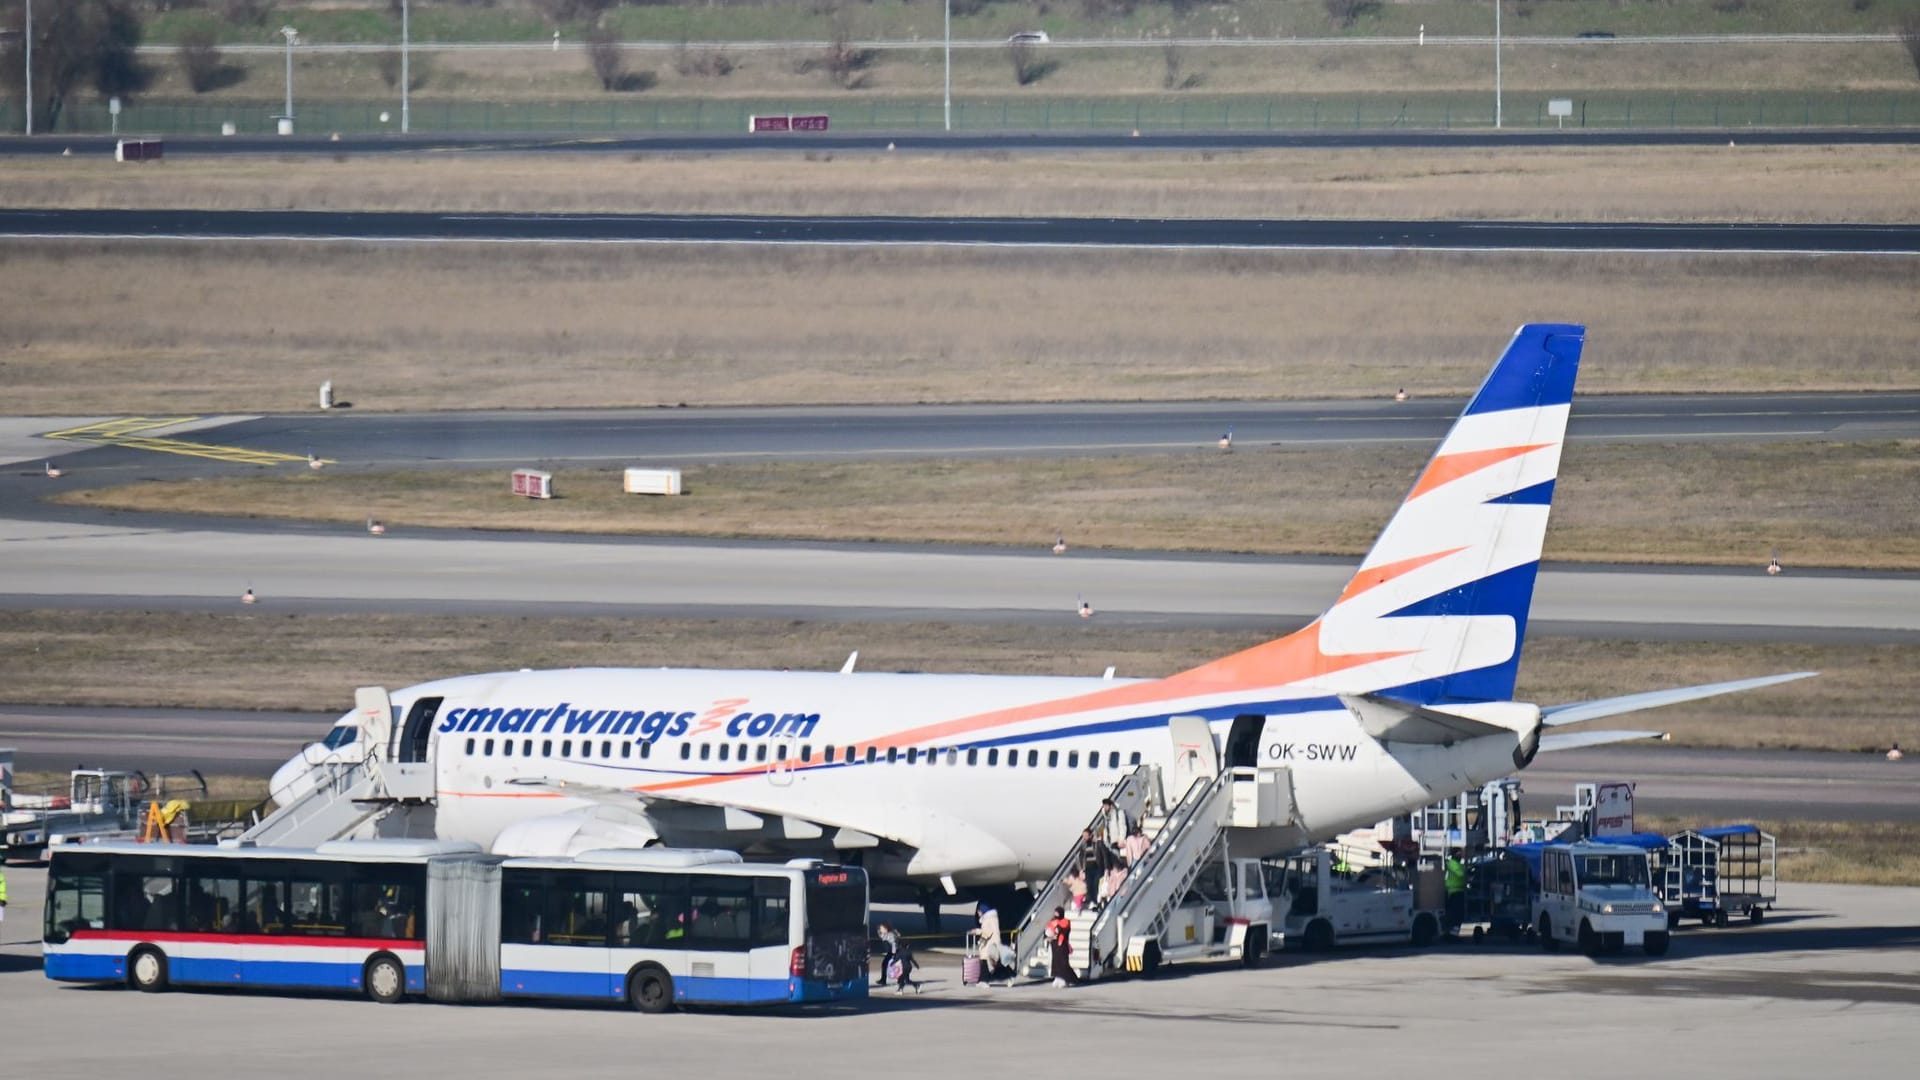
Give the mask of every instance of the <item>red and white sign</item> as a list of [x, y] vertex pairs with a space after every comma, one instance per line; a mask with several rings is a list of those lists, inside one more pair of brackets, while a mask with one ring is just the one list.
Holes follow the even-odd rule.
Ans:
[[512, 494], [529, 498], [544, 499], [552, 499], [552, 473], [528, 469], [520, 469], [512, 472]]
[[829, 116], [825, 114], [811, 115], [753, 115], [749, 115], [749, 131], [753, 133], [799, 131], [827, 131], [829, 127]]

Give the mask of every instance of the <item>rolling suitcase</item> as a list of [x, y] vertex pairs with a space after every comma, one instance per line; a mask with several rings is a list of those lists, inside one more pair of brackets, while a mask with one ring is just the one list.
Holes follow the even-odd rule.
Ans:
[[983, 967], [981, 959], [976, 956], [969, 956], [962, 959], [962, 984], [970, 986], [981, 984], [983, 975]]

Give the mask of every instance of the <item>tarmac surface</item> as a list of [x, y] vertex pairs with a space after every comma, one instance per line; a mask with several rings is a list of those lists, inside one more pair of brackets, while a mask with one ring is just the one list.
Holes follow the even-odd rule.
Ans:
[[236, 1070], [286, 1080], [368, 1072], [427, 1080], [544, 1075], [629, 1078], [635, 1075], [812, 1076], [857, 1071], [947, 1079], [1090, 1071], [1102, 1076], [1346, 1075], [1357, 1069], [1439, 1078], [1518, 1074], [1563, 1077], [1770, 1077], [1907, 1075], [1919, 1046], [1920, 889], [1786, 884], [1773, 914], [1759, 925], [1681, 929], [1667, 957], [1616, 956], [1597, 960], [1522, 946], [1457, 944], [1425, 950], [1358, 948], [1310, 957], [1281, 955], [1252, 970], [1230, 964], [1171, 967], [1155, 980], [1123, 979], [1057, 991], [1042, 983], [963, 988], [952, 953], [921, 951], [923, 991], [834, 1008], [694, 1011], [649, 1018], [611, 1007], [527, 1004], [468, 1006], [416, 1002], [384, 1007], [350, 997], [202, 990], [145, 995], [121, 988], [52, 984], [40, 973], [39, 918], [45, 871], [17, 866], [8, 872], [13, 900], [0, 934], [0, 1014], [8, 1019], [7, 1065], [12, 1075], [52, 1078], [122, 1075], [225, 1076]]
[[1783, 253], [1912, 255], [1920, 252], [1920, 226], [1901, 224], [1666, 223], [1392, 220], [1276, 220], [1051, 217], [1004, 218], [526, 213], [156, 210], [0, 210], [0, 235], [39, 238], [407, 241], [412, 242], [671, 243], [1251, 249]]

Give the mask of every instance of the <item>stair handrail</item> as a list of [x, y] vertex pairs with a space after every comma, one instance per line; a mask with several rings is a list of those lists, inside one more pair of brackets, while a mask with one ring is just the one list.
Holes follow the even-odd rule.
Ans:
[[266, 833], [295, 828], [307, 822], [372, 775], [372, 761], [352, 763], [333, 763], [318, 767], [325, 770], [324, 778], [306, 792], [260, 820], [242, 834], [241, 838], [257, 840]]
[[[1029, 964], [1029, 934], [1047, 921], [1053, 908], [1064, 906], [1066, 880], [1077, 864], [1078, 846], [1076, 833], [1075, 841], [1070, 844], [1063, 858], [1044, 887], [1034, 895], [1033, 902], [1013, 934], [1016, 970], [1024, 970]], [[1157, 766], [1142, 763], [1116, 784], [1106, 797], [1132, 820], [1140, 820], [1143, 810], [1156, 801], [1155, 796], [1159, 788], [1159, 770]], [[1104, 824], [1102, 811], [1097, 808], [1087, 827], [1098, 835]]]
[[[1227, 790], [1234, 778], [1234, 770], [1222, 770], [1215, 776], [1196, 779], [1154, 839], [1138, 866], [1130, 869], [1116, 893], [1109, 899], [1089, 932], [1090, 947], [1097, 947], [1115, 927], [1123, 928], [1134, 922], [1134, 908], [1145, 898], [1141, 895], [1156, 882], [1173, 852], [1181, 848], [1196, 819], [1210, 806], [1216, 811], [1204, 849], [1176, 875], [1175, 888], [1163, 898], [1147, 922], [1145, 932], [1157, 934], [1171, 908], [1177, 904], [1219, 844]], [[1102, 964], [1111, 965], [1122, 951], [1117, 941], [1101, 955]]]

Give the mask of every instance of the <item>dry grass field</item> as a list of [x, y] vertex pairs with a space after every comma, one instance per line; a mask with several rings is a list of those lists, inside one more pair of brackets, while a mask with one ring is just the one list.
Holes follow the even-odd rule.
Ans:
[[13, 241], [0, 267], [9, 314], [0, 328], [0, 381], [8, 414], [287, 412], [308, 409], [323, 378], [357, 408], [383, 410], [779, 403], [1214, 399], [1464, 393], [1475, 385], [1515, 325], [1540, 319], [1581, 320], [1591, 328], [1582, 388], [1588, 392], [1909, 388], [1920, 384], [1920, 260], [1871, 258], [1259, 252], [1204, 253], [940, 249], [791, 249], [642, 246], [243, 244]]
[[1547, 220], [1908, 221], [1920, 181], [1920, 147], [1708, 147], [1326, 150], [1048, 154], [821, 153], [747, 158], [691, 154], [461, 155], [183, 159], [132, 169], [103, 158], [11, 158], [0, 161], [0, 205], [23, 208], [120, 208], [854, 214], [1513, 219]]
[[[1394, 445], [1341, 448], [1240, 447], [1232, 456], [1197, 447], [1193, 452], [1100, 458], [723, 464], [683, 469], [688, 494], [668, 500], [624, 496], [618, 468], [559, 470], [552, 502], [517, 499], [507, 495], [500, 470], [419, 473], [297, 470], [242, 477], [157, 482], [72, 492], [60, 502], [118, 509], [204, 513], [244, 507], [246, 517], [358, 522], [375, 515], [393, 529], [420, 526], [646, 535], [1046, 545], [1059, 530], [1081, 548], [1363, 555], [1432, 448]], [[1920, 537], [1913, 532], [1913, 507], [1920, 504], [1920, 445], [1896, 442], [1798, 443], [1575, 446], [1563, 463], [1561, 499], [1545, 555], [1560, 560], [1761, 566], [1773, 548], [1791, 565], [1920, 570]], [[1323, 481], [1331, 474], [1344, 479], [1333, 491]]]
[[[1775, 836], [1779, 845], [1779, 876], [1782, 881], [1822, 882], [1902, 886], [1920, 885], [1920, 825], [1892, 822], [1830, 822], [1793, 820], [1752, 822]], [[1669, 836], [1686, 829], [1727, 823], [1658, 815], [1636, 815], [1637, 827]]]
[[[1059, 625], [815, 622], [804, 621], [277, 614], [265, 608], [236, 613], [0, 611], [0, 682], [7, 700], [46, 704], [349, 710], [353, 686], [375, 684], [397, 687], [456, 672], [572, 666], [684, 666], [834, 670], [857, 648], [862, 670], [1095, 675], [1111, 664], [1123, 675], [1156, 677], [1253, 644], [1269, 635], [1260, 632], [1106, 626], [1065, 617]], [[1911, 704], [1920, 694], [1920, 647], [1614, 642], [1538, 637], [1529, 642], [1521, 668], [1520, 697], [1551, 703], [1792, 670], [1821, 670], [1823, 677], [1647, 714], [1680, 745], [1869, 750], [1897, 742], [1920, 746]]]

